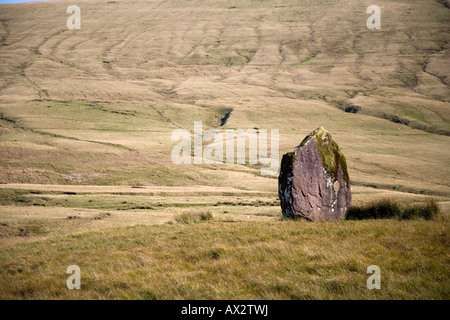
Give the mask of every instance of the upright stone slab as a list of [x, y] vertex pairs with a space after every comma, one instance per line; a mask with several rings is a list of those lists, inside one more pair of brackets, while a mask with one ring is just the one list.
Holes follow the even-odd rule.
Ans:
[[300, 145], [283, 155], [279, 179], [279, 195], [283, 215], [292, 218], [303, 218], [313, 221], [338, 220], [342, 219], [351, 203], [351, 190], [346, 161], [336, 142], [332, 138], [329, 132], [320, 127], [307, 136]]

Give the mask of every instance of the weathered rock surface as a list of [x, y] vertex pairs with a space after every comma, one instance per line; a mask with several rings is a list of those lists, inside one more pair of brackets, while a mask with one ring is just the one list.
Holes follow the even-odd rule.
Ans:
[[279, 195], [283, 215], [292, 218], [303, 218], [313, 221], [338, 220], [342, 219], [351, 203], [351, 190], [346, 161], [336, 142], [332, 138], [329, 132], [320, 127], [305, 138], [302, 143], [291, 151], [283, 155], [279, 179]]

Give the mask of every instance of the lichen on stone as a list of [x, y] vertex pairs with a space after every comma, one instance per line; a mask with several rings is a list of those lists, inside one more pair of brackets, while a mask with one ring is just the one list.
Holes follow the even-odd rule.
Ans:
[[313, 132], [312, 135], [316, 137], [316, 141], [317, 145], [321, 158], [322, 164], [328, 175], [329, 175], [336, 181], [338, 177], [338, 172], [340, 166], [343, 173], [343, 178], [345, 182], [349, 185], [349, 180], [346, 160], [343, 154], [340, 150], [336, 142], [332, 138], [331, 134], [326, 130], [322, 126]]
[[[331, 134], [327, 130], [322, 127], [319, 127], [304, 138], [302, 142], [296, 147], [284, 155], [282, 159], [280, 172], [287, 173], [292, 171], [295, 163], [297, 150], [306, 144], [311, 138], [315, 138], [320, 155], [322, 164], [328, 175], [332, 177], [336, 182], [339, 168], [341, 166], [344, 181], [349, 185], [349, 180], [346, 160], [343, 154], [340, 150], [336, 142], [332, 138]], [[284, 175], [279, 182], [284, 189], [287, 185], [287, 175]]]

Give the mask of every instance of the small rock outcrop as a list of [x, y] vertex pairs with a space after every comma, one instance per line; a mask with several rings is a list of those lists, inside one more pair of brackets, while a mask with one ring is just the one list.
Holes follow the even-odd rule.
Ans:
[[313, 221], [338, 220], [342, 219], [351, 203], [351, 190], [346, 161], [336, 142], [332, 138], [329, 132], [320, 127], [307, 136], [300, 145], [283, 155], [279, 179], [279, 196], [283, 215], [292, 218], [303, 218]]

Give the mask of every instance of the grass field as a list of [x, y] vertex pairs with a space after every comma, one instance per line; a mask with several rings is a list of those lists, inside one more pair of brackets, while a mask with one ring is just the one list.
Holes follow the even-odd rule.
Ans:
[[[0, 5], [0, 299], [116, 299], [121, 298], [154, 299], [216, 298], [283, 299], [450, 299], [449, 215], [450, 211], [450, 10], [443, 0], [380, 0], [381, 30], [368, 30], [366, 9], [373, 1], [348, 0], [332, 1], [245, 0], [241, 1], [183, 0], [76, 1], [81, 10], [81, 30], [68, 30], [66, 25], [68, 0]], [[171, 159], [172, 131], [182, 128], [193, 132], [194, 121], [202, 121], [204, 129], [279, 129], [280, 156], [299, 144], [306, 135], [321, 125], [329, 131], [346, 156], [355, 206], [386, 197], [410, 204], [433, 197], [441, 206], [442, 216], [431, 221], [368, 220], [333, 223], [311, 223], [282, 220], [277, 193], [277, 176], [261, 176], [261, 165], [224, 164], [174, 165]], [[75, 264], [82, 270], [82, 290], [66, 290], [66, 267]], [[379, 265], [382, 273], [381, 290], [366, 289], [367, 266]], [[180, 216], [211, 213], [214, 218], [187, 225]]]
[[[138, 226], [99, 230], [2, 247], [1, 298], [54, 298], [74, 299], [83, 298], [106, 299], [334, 299], [449, 299], [448, 258], [448, 221], [425, 222], [373, 221], [314, 224], [288, 221], [254, 222], [227, 222], [214, 220], [190, 225], [168, 224], [157, 226]], [[65, 286], [67, 266], [77, 264], [81, 269], [81, 290], [69, 291]], [[379, 265], [381, 270], [381, 289], [371, 291], [366, 288], [367, 267], [373, 264]]]

